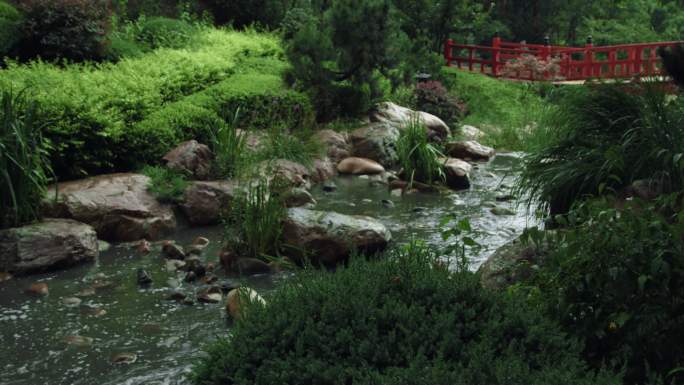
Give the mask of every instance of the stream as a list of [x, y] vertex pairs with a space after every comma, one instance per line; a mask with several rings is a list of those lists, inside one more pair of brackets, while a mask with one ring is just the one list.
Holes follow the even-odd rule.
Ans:
[[[187, 374], [206, 343], [228, 332], [230, 323], [221, 304], [182, 304], [167, 299], [172, 286], [193, 297], [204, 287], [200, 283], [183, 283], [177, 272], [168, 270], [157, 245], [149, 255], [142, 256], [128, 245], [112, 245], [96, 262], [53, 273], [16, 278], [0, 284], [0, 384], [5, 385], [91, 385], [188, 385]], [[432, 245], [444, 246], [439, 224], [446, 215], [469, 219], [473, 230], [472, 236], [482, 247], [468, 251], [471, 269], [477, 269], [495, 249], [516, 237], [523, 229], [537, 223], [513, 200], [499, 201], [510, 192], [520, 154], [500, 154], [487, 164], [478, 164], [472, 173], [472, 189], [450, 194], [412, 194], [401, 197], [390, 194], [386, 186], [372, 184], [368, 179], [357, 177], [339, 177], [334, 180], [337, 190], [325, 193], [321, 186], [314, 187], [312, 193], [318, 202], [314, 209], [336, 211], [344, 214], [365, 215], [377, 218], [391, 230], [394, 245], [413, 239], [421, 239]], [[206, 237], [212, 242], [202, 255], [203, 260], [216, 262], [222, 235], [221, 227], [180, 229], [172, 238], [180, 245], [188, 245], [198, 236]], [[217, 269], [220, 283], [242, 282], [262, 293], [267, 293], [288, 277], [288, 273], [242, 279], [226, 276]], [[42, 297], [30, 296], [23, 291], [34, 282], [45, 282], [49, 287], [49, 295]], [[148, 289], [140, 289], [136, 283], [136, 271], [142, 267], [152, 275], [153, 283]], [[113, 364], [113, 358], [121, 352], [135, 357], [135, 363]], [[493, 206], [509, 211], [508, 215], [494, 215]]]

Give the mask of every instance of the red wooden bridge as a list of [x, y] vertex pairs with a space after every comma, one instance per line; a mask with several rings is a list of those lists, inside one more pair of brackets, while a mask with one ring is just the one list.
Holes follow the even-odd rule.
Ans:
[[484, 73], [492, 76], [518, 80], [540, 80], [561, 82], [566, 81], [583, 81], [591, 79], [629, 79], [647, 77], [655, 77], [663, 75], [661, 62], [656, 50], [660, 48], [671, 47], [684, 42], [666, 42], [602, 46], [594, 46], [590, 37], [584, 47], [551, 46], [546, 38], [546, 44], [533, 44], [505, 42], [499, 37], [494, 37], [490, 46], [458, 44], [451, 40], [446, 41], [444, 54], [448, 66], [454, 66], [462, 69]]

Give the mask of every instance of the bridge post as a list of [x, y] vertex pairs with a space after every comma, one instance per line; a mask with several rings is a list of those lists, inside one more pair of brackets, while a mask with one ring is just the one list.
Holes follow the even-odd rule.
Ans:
[[448, 67], [451, 66], [452, 58], [452, 47], [454, 43], [452, 39], [448, 39], [445, 44], [444, 50], [444, 54], [447, 64]]
[[584, 65], [583, 76], [585, 79], [590, 78], [593, 74], [593, 40], [592, 36], [589, 36], [585, 45], [585, 50]]
[[492, 72], [493, 76], [498, 76], [498, 72], [500, 64], [500, 53], [501, 39], [498, 31], [496, 31], [492, 40], [492, 45], [493, 49], [492, 54]]

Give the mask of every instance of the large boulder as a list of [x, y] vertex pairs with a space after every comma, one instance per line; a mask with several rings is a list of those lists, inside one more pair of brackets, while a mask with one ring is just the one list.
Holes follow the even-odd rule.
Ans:
[[[44, 201], [44, 213], [46, 217], [63, 218], [70, 218], [93, 226], [100, 238], [109, 241], [134, 241], [142, 239], [156, 240], [175, 229], [176, 223], [174, 212], [170, 206], [160, 204], [147, 190], [149, 178], [145, 175], [126, 173], [99, 176], [76, 181], [61, 183], [50, 188], [47, 197]], [[57, 198], [55, 199], [55, 190], [57, 190]]]
[[193, 183], [185, 190], [183, 202], [180, 206], [183, 212], [191, 225], [196, 226], [216, 225], [220, 222], [222, 213], [229, 209], [237, 190], [237, 184], [232, 181], [198, 181]]
[[41, 272], [73, 265], [83, 262], [94, 260], [98, 255], [98, 245], [97, 234], [91, 226], [69, 219], [47, 219], [41, 222], [17, 228], [8, 229], [0, 231], [0, 271], [7, 271], [17, 275]]
[[374, 160], [386, 167], [391, 167], [398, 162], [398, 155], [396, 149], [396, 144], [400, 135], [399, 129], [387, 123], [372, 123], [363, 127], [357, 129], [351, 133], [351, 139], [353, 150], [353, 155], [357, 157], [366, 158]]
[[314, 159], [311, 174], [311, 181], [314, 183], [321, 183], [336, 176], [337, 174], [336, 162], [334, 162], [330, 157], [323, 157], [325, 158]]
[[442, 160], [446, 177], [446, 183], [451, 189], [461, 190], [470, 188], [470, 174], [472, 170], [472, 166], [463, 160], [452, 158]]
[[450, 130], [447, 124], [438, 117], [428, 113], [419, 111], [415, 111], [395, 104], [390, 102], [384, 102], [377, 105], [375, 110], [371, 112], [370, 119], [374, 122], [378, 122], [387, 123], [401, 129], [405, 128], [412, 119], [418, 119], [424, 123], [430, 133], [430, 137], [434, 137], [443, 140], [450, 136]]
[[336, 163], [345, 158], [349, 157], [351, 154], [351, 148], [349, 143], [347, 134], [328, 129], [317, 131], [314, 135], [315, 139], [327, 148], [327, 155], [332, 161]]
[[384, 167], [380, 164], [373, 160], [365, 158], [353, 157], [342, 160], [337, 166], [337, 171], [342, 174], [363, 175], [368, 175], [381, 174], [385, 172]]
[[454, 158], [476, 160], [488, 160], [493, 157], [496, 153], [494, 149], [483, 145], [475, 141], [470, 140], [468, 141], [460, 141], [448, 143], [445, 147], [447, 155]]
[[286, 159], [276, 159], [262, 162], [259, 166], [260, 174], [268, 180], [271, 181], [275, 180], [285, 185], [281, 187], [301, 187], [307, 189], [311, 188], [311, 173], [309, 169], [303, 165]]
[[384, 250], [392, 239], [389, 231], [383, 224], [372, 218], [363, 216], [351, 216], [330, 212], [325, 212], [299, 208], [288, 209], [288, 213], [283, 225], [282, 239], [288, 253], [300, 262], [307, 257], [314, 264], [318, 265], [333, 266], [347, 259], [354, 252], [370, 254]]
[[549, 247], [547, 242], [541, 242], [538, 244], [531, 241], [526, 243], [520, 238], [512, 241], [496, 250], [478, 270], [483, 287], [494, 290], [503, 290], [517, 283], [530, 277], [538, 267], [542, 265], [546, 255], [548, 255]]
[[459, 131], [459, 136], [465, 140], [472, 140], [477, 141], [482, 139], [487, 135], [482, 131], [476, 127], [468, 125], [463, 125]]
[[208, 146], [198, 143], [195, 139], [182, 143], [163, 157], [167, 167], [187, 174], [198, 180], [204, 180], [208, 179], [211, 173], [212, 163], [214, 156]]

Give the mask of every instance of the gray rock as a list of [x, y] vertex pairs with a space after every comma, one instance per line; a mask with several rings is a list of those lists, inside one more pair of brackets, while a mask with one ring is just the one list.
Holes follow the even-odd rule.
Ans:
[[322, 189], [326, 192], [332, 192], [336, 191], [338, 187], [337, 186], [334, 181], [329, 181], [325, 183], [324, 182]]
[[351, 132], [351, 141], [353, 149], [353, 156], [375, 160], [386, 168], [391, 167], [398, 162], [398, 155], [396, 151], [396, 143], [400, 135], [399, 130], [395, 127], [386, 123], [372, 123]]
[[265, 161], [259, 164], [258, 168], [261, 175], [269, 181], [277, 180], [279, 183], [283, 184], [283, 187], [301, 187], [307, 189], [311, 187], [312, 176], [310, 170], [301, 164], [285, 159], [277, 159], [275, 160]]
[[[74, 219], [94, 227], [98, 236], [104, 240], [130, 242], [142, 239], [155, 240], [174, 230], [176, 226], [176, 220], [171, 206], [162, 205], [147, 190], [150, 178], [137, 174], [111, 174], [75, 181], [62, 183], [51, 187], [44, 202], [44, 213], [46, 217]], [[54, 201], [55, 189], [58, 189], [58, 198]]]
[[337, 161], [332, 159], [328, 157], [323, 157], [325, 158], [314, 159], [311, 174], [311, 181], [314, 183], [320, 183], [332, 178], [337, 175], [336, 165]]
[[413, 119], [418, 119], [424, 123], [428, 129], [430, 137], [436, 137], [443, 140], [450, 136], [450, 129], [442, 120], [435, 116], [425, 112], [415, 111], [402, 107], [390, 102], [383, 102], [376, 106], [376, 109], [371, 113], [370, 118], [372, 122], [378, 122], [387, 123], [400, 129], [405, 128], [408, 123]]
[[211, 173], [211, 168], [214, 156], [208, 146], [198, 143], [195, 139], [182, 143], [165, 155], [163, 159], [167, 167], [191, 176], [195, 179], [200, 180], [204, 180], [208, 179]]
[[231, 181], [212, 181], [208, 182], [194, 182], [185, 190], [183, 202], [180, 207], [191, 225], [196, 226], [202, 226], [215, 225], [220, 223], [222, 213], [230, 209], [233, 200], [238, 190], [236, 182]]
[[167, 259], [180, 260], [185, 260], [186, 256], [185, 252], [184, 252], [183, 248], [169, 241], [163, 243], [162, 250], [162, 256]]
[[332, 212], [324, 212], [298, 208], [290, 209], [283, 225], [282, 241], [287, 247], [287, 253], [299, 261], [308, 258], [315, 264], [320, 264], [331, 266], [347, 259], [354, 250], [364, 254], [370, 254], [384, 250], [391, 240], [391, 235], [388, 229], [381, 223], [371, 217], [344, 215]]
[[542, 265], [546, 255], [548, 255], [549, 247], [547, 242], [536, 244], [532, 242], [526, 244], [519, 238], [497, 249], [478, 270], [481, 278], [482, 285], [486, 288], [496, 290], [503, 290], [510, 286], [530, 277], [534, 273], [535, 268]]
[[310, 192], [305, 189], [301, 188], [293, 188], [285, 193], [284, 200], [286, 207], [299, 207], [303, 206], [316, 204], [316, 201], [313, 197]]
[[446, 176], [446, 182], [449, 187], [453, 189], [460, 190], [470, 188], [470, 174], [472, 167], [470, 164], [462, 160], [453, 158], [450, 158], [444, 161], [444, 168]]
[[151, 275], [145, 270], [141, 268], [139, 268], [136, 273], [136, 280], [138, 285], [142, 287], [146, 287], [150, 285], [153, 281]]
[[517, 213], [513, 210], [506, 208], [498, 206], [491, 208], [492, 215], [493, 214], [499, 216], [512, 216], [516, 214]]
[[94, 260], [99, 254], [98, 247], [97, 234], [91, 226], [68, 219], [47, 219], [43, 221], [22, 227], [3, 230], [0, 230], [0, 271], [4, 271], [19, 275], [52, 270]]
[[347, 134], [334, 131], [334, 130], [327, 129], [318, 131], [314, 135], [315, 139], [322, 144], [326, 146], [327, 150], [327, 156], [333, 163], [337, 163], [341, 160], [350, 156], [351, 154], [351, 146], [350, 146]]
[[477, 160], [488, 160], [496, 154], [496, 151], [492, 148], [482, 145], [475, 141], [459, 141], [457, 142], [453, 142], [446, 144], [446, 152], [448, 156], [455, 158]]
[[473, 126], [468, 125], [464, 125], [460, 128], [459, 133], [462, 138], [466, 140], [472, 140], [477, 141], [482, 139], [485, 137], [485, 133], [478, 128]]

